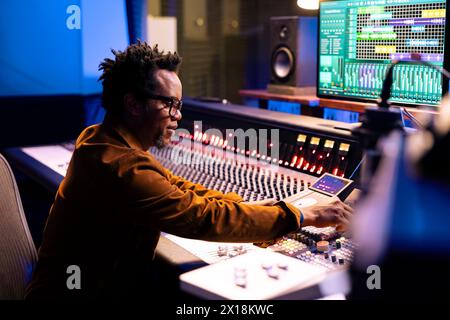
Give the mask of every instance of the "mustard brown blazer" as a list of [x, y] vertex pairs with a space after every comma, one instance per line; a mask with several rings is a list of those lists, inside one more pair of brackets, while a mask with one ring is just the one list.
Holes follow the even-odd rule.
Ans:
[[[79, 135], [67, 173], [58, 190], [47, 220], [42, 244], [39, 250], [39, 259], [27, 292], [27, 298], [61, 297], [70, 296], [95, 297], [127, 295], [127, 290], [133, 291], [137, 283], [141, 282], [146, 268], [151, 264], [161, 231], [183, 237], [212, 241], [231, 242], [254, 242], [274, 239], [298, 229], [300, 225], [300, 213], [298, 209], [281, 201], [274, 206], [261, 206], [245, 204], [240, 196], [234, 193], [225, 194], [188, 181], [169, 172], [147, 151], [143, 151], [141, 144], [126, 128], [108, 116], [102, 124], [88, 127]], [[77, 265], [81, 271], [81, 290], [68, 290], [66, 282], [69, 276], [67, 269], [71, 265]]]

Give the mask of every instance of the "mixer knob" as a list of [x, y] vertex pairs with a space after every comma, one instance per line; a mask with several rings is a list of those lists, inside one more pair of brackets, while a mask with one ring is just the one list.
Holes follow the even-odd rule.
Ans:
[[320, 252], [325, 252], [329, 250], [329, 242], [327, 241], [319, 241], [317, 244], [317, 250]]
[[240, 287], [242, 288], [246, 288], [247, 284], [247, 280], [246, 277], [235, 277], [235, 285]]
[[272, 268], [274, 266], [269, 262], [263, 262], [261, 265], [262, 268], [267, 271], [268, 270]]
[[280, 274], [278, 270], [279, 269], [273, 268], [269, 268], [271, 269], [266, 270], [267, 274], [270, 278], [277, 279], [275, 280], [279, 279], [279, 274]]
[[238, 277], [246, 277], [247, 275], [247, 271], [245, 267], [241, 266], [236, 266], [234, 270], [235, 272], [235, 276]]
[[284, 262], [279, 262], [277, 265], [279, 269], [286, 270], [288, 269], [288, 264]]
[[219, 246], [218, 250], [217, 251], [218, 256], [226, 256], [228, 252], [227, 248], [225, 247]]

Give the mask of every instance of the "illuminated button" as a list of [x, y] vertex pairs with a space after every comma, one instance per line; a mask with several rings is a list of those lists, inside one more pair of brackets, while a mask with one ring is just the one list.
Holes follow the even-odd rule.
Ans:
[[302, 134], [299, 134], [297, 137], [297, 142], [303, 142], [303, 144], [306, 140], [307, 136]]
[[320, 141], [320, 138], [316, 137], [312, 137], [310, 143], [312, 145], [319, 145]]
[[348, 152], [349, 151], [350, 145], [345, 143], [341, 143], [340, 148], [339, 146], [339, 151], [346, 152]]
[[334, 146], [334, 141], [330, 140], [326, 140], [325, 143], [324, 147], [327, 148], [328, 148], [332, 149]]

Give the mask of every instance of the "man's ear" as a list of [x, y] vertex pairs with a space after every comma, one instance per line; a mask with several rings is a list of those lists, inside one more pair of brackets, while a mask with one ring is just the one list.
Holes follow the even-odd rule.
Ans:
[[142, 113], [142, 108], [141, 103], [137, 100], [133, 94], [129, 93], [124, 96], [124, 108], [126, 112], [133, 116], [140, 116]]

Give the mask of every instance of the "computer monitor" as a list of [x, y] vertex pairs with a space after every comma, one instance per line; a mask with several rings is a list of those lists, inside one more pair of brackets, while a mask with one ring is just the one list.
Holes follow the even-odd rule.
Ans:
[[[411, 54], [420, 55], [421, 59], [437, 66], [447, 68], [450, 60], [449, 54], [450, 40], [448, 22], [446, 17], [450, 12], [445, 0], [321, 0], [320, 5], [317, 92], [319, 97], [363, 101], [369, 102], [378, 99], [387, 69], [393, 60], [412, 61]], [[442, 97], [448, 90], [448, 80], [442, 77], [438, 71], [429, 67], [406, 62], [397, 65], [394, 69], [394, 80], [390, 102], [401, 105], [438, 105]]]

